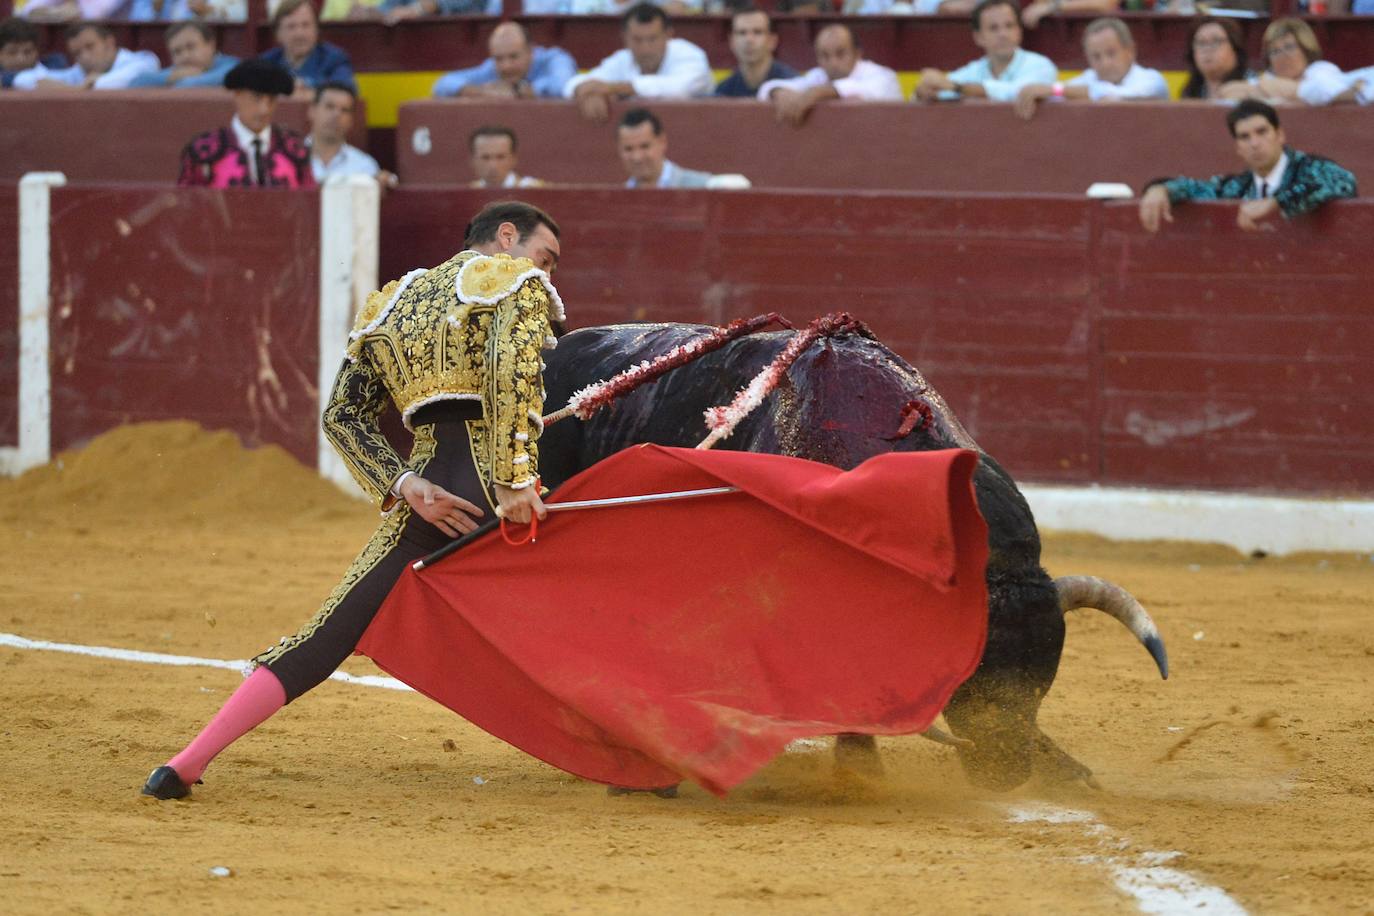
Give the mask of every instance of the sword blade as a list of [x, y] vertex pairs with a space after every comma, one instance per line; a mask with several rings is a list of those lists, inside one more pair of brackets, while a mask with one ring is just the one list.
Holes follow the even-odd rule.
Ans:
[[585, 500], [546, 504], [546, 509], [551, 512], [587, 509], [659, 502], [726, 494], [738, 492], [738, 488], [730, 486], [710, 488]]

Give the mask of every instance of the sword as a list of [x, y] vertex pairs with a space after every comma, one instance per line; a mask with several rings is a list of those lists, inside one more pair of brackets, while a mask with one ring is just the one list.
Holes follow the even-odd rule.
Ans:
[[[739, 488], [732, 486], [723, 486], [710, 488], [563, 502], [546, 504], [545, 508], [549, 512], [569, 511], [663, 502], [717, 495], [722, 495], [739, 492]], [[488, 523], [412, 564], [412, 568], [418, 572], [448, 556], [458, 549], [490, 530], [494, 523]], [[504, 517], [499, 506], [495, 515], [504, 523]]]

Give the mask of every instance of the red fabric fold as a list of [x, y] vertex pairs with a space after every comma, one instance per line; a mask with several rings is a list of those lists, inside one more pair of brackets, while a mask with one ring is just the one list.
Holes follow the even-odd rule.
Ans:
[[718, 795], [741, 782], [797, 738], [841, 732], [902, 735], [926, 729], [981, 658], [986, 632], [986, 527], [977, 510], [972, 484], [977, 454], [960, 450], [879, 455], [851, 471], [780, 456], [646, 446], [624, 450], [575, 477], [557, 491], [554, 502], [734, 485], [741, 494], [553, 514], [540, 524], [536, 543], [515, 548], [490, 535], [431, 568], [404, 574], [357, 648], [385, 670], [500, 738], [562, 769], [593, 780], [638, 789], [692, 779]]

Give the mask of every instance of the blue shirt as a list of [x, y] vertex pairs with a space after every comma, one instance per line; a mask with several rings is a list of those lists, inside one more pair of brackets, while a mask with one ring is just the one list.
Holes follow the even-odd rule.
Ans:
[[280, 66], [307, 85], [313, 88], [327, 82], [341, 82], [356, 87], [350, 58], [344, 50], [326, 42], [319, 42], [298, 69], [293, 69], [287, 61], [284, 49], [278, 46], [261, 55], [260, 59]]
[[217, 52], [210, 68], [203, 73], [182, 78], [173, 83], [167, 82], [173, 68], [169, 67], [150, 73], [141, 74], [130, 84], [130, 88], [195, 88], [222, 87], [227, 73], [239, 62], [238, 58]]
[[746, 82], [741, 72], [737, 69], [729, 76], [716, 85], [713, 94], [720, 97], [733, 97], [754, 98], [763, 82], [778, 79], [792, 79], [799, 75], [798, 71], [775, 58], [772, 65], [760, 84], [752, 87]]
[[166, 0], [159, 11], [155, 10], [152, 0], [133, 0], [126, 17], [131, 21], [164, 21], [168, 22], [188, 20], [198, 18], [190, 8], [188, 0]]
[[[64, 69], [69, 66], [67, 59], [62, 53], [41, 55], [39, 63], [51, 70]], [[17, 74], [25, 71], [20, 70], [6, 71], [0, 71], [0, 87], [10, 88]]]
[[[500, 16], [502, 12], [502, 0], [436, 0], [436, 15], [481, 15]], [[390, 10], [413, 5], [417, 0], [383, 0], [380, 9], [385, 10]]]
[[[578, 72], [573, 56], [561, 48], [535, 46], [532, 50], [531, 64], [526, 79], [537, 96], [555, 98], [561, 98], [565, 84]], [[437, 97], [457, 96], [466, 86], [479, 85], [496, 81], [499, 77], [494, 60], [489, 58], [478, 66], [447, 73], [436, 82], [432, 93]]]
[[947, 74], [949, 80], [958, 84], [977, 83], [982, 85], [990, 101], [1011, 102], [1015, 100], [1021, 88], [1031, 84], [1054, 84], [1058, 79], [1058, 69], [1050, 59], [1042, 55], [1018, 48], [1004, 71], [999, 75], [993, 77], [988, 57], [983, 57]]

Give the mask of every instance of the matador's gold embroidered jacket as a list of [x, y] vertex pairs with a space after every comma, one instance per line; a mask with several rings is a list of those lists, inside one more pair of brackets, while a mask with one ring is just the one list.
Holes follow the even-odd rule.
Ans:
[[383, 436], [377, 421], [388, 397], [397, 405], [408, 428], [412, 414], [425, 405], [449, 398], [481, 401], [484, 420], [469, 424], [473, 453], [489, 484], [497, 483], [517, 489], [532, 485], [538, 477], [536, 441], [542, 429], [543, 396], [540, 349], [554, 344], [550, 319], [564, 319], [562, 303], [547, 275], [527, 259], [465, 251], [435, 268], [413, 272], [370, 295], [350, 336], [346, 357], [323, 415], [324, 431], [361, 487], [385, 508], [390, 507], [390, 488], [408, 467]]

